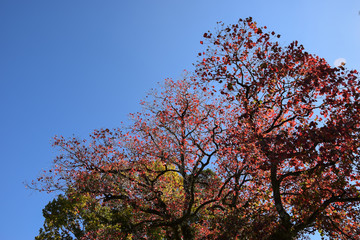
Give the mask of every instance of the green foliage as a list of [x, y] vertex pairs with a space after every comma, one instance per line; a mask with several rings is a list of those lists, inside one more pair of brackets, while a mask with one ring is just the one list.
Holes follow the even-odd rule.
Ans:
[[65, 240], [80, 239], [86, 236], [86, 234], [96, 232], [110, 232], [114, 231], [119, 232], [129, 232], [129, 227], [126, 220], [130, 218], [130, 210], [125, 208], [119, 209], [111, 208], [107, 206], [102, 206], [88, 196], [69, 191], [64, 195], [60, 195], [56, 198], [47, 204], [43, 210], [43, 215], [45, 219], [44, 226], [40, 229], [39, 234], [35, 239], [38, 240], [56, 240], [61, 239]]

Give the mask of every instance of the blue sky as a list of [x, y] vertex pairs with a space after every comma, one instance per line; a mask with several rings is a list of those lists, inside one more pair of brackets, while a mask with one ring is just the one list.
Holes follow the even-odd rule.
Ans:
[[41, 210], [53, 196], [25, 189], [23, 182], [35, 179], [43, 169], [49, 168], [56, 153], [50, 146], [50, 140], [55, 135], [86, 137], [93, 129], [118, 127], [122, 121], [128, 121], [128, 113], [139, 111], [139, 102], [156, 83], [168, 77], [178, 78], [184, 69], [191, 70], [201, 46], [199, 42], [203, 33], [215, 27], [217, 22], [234, 23], [237, 19], [252, 16], [259, 25], [264, 25], [282, 35], [281, 43], [285, 44], [297, 39], [307, 51], [325, 58], [332, 64], [337, 58], [346, 58], [348, 68], [360, 69], [360, 0], [279, 1], [201, 0], [141, 0], [109, 0], [105, 1], [83, 0], [64, 0], [60, 1], [38, 0], [1, 0], [0, 5], [0, 133], [1, 164], [3, 171], [0, 177], [1, 196], [0, 201], [0, 239], [9, 240], [34, 239], [43, 223]]

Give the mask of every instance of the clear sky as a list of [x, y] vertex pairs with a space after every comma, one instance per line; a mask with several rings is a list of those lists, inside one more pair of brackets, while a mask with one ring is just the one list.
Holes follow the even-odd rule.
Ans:
[[148, 90], [167, 77], [178, 78], [184, 69], [192, 70], [198, 52], [201, 48], [200, 41], [203, 33], [215, 27], [219, 20], [229, 24], [251, 15], [259, 25], [264, 25], [282, 35], [281, 42], [285, 44], [297, 39], [307, 51], [326, 58], [332, 65], [337, 58], [345, 58], [348, 67], [360, 70], [360, 0], [307, 0], [303, 1], [257, 0], [250, 1], [234, 0], [108, 0], [104, 1], [84, 0], [0, 0], [0, 6], [0, 147], [1, 153], [0, 196], [0, 240], [25, 240], [34, 238], [43, 222], [42, 209], [53, 196], [25, 189], [23, 182], [35, 179], [43, 169], [49, 168], [56, 153], [50, 146], [50, 140], [55, 135], [86, 137], [93, 129], [115, 127], [128, 120], [128, 113], [139, 111], [139, 102]]

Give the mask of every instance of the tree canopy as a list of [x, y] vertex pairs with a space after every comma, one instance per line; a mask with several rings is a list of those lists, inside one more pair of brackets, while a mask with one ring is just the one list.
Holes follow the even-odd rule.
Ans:
[[131, 214], [131, 209], [118, 206], [111, 208], [107, 206], [103, 206], [93, 199], [87, 194], [79, 194], [69, 189], [64, 195], [60, 195], [55, 199], [47, 204], [43, 210], [43, 215], [45, 219], [44, 226], [40, 230], [39, 235], [34, 239], [39, 240], [58, 240], [87, 239], [96, 235], [96, 239], [108, 239], [110, 234], [112, 239], [124, 239], [124, 234], [122, 233], [128, 232], [131, 227], [127, 220]]
[[142, 102], [144, 111], [132, 115], [133, 123], [129, 126], [112, 130], [106, 129], [95, 130], [88, 139], [55, 137], [53, 145], [62, 150], [54, 162], [54, 167], [38, 179], [43, 190], [49, 191], [70, 189], [107, 209], [119, 211], [132, 210], [125, 224], [119, 220], [120, 228], [99, 227], [87, 230], [85, 234], [97, 239], [97, 234], [119, 234], [120, 238], [153, 239], [302, 239], [317, 231], [324, 236], [339, 239], [360, 239], [360, 182], [359, 166], [360, 89], [358, 73], [343, 66], [333, 68], [323, 59], [306, 52], [303, 46], [296, 41], [281, 47], [277, 41], [280, 36], [256, 24], [250, 17], [228, 26], [219, 22], [219, 31], [205, 33], [202, 42], [207, 48], [200, 53], [195, 72], [178, 81], [167, 79], [160, 90], [152, 92], [147, 100]]

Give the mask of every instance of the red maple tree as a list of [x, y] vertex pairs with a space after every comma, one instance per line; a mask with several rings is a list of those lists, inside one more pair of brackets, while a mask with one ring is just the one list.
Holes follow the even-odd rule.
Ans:
[[[154, 92], [150, 96], [152, 100], [142, 102], [145, 111], [132, 115], [133, 123], [128, 129], [116, 129], [111, 131], [107, 129], [96, 130], [90, 137], [90, 141], [75, 138], [67, 139], [60, 137], [55, 137], [54, 146], [61, 148], [63, 153], [55, 159], [55, 168], [38, 179], [43, 183], [44, 190], [52, 191], [61, 189], [65, 190], [70, 186], [78, 193], [90, 194], [103, 204], [115, 209], [119, 206], [132, 209], [133, 217], [129, 220], [130, 230], [120, 235], [120, 239], [130, 235], [135, 238], [148, 238], [154, 231], [161, 232], [160, 236], [165, 236], [169, 239], [191, 239], [208, 236], [213, 230], [206, 219], [215, 214], [219, 199], [226, 199], [225, 194], [229, 195], [229, 189], [233, 176], [223, 178], [211, 170], [215, 163], [219, 145], [224, 137], [224, 127], [228, 121], [217, 110], [222, 108], [220, 99], [213, 99], [211, 95], [199, 90], [194, 81], [187, 80], [175, 81], [167, 79], [161, 93]], [[243, 173], [239, 172], [237, 178]], [[94, 232], [88, 235], [94, 236]]]
[[197, 64], [197, 73], [204, 83], [220, 83], [220, 91], [234, 108], [233, 121], [238, 123], [227, 134], [228, 146], [241, 154], [242, 161], [251, 168], [253, 181], [262, 189], [265, 187], [271, 191], [271, 198], [260, 201], [270, 207], [265, 212], [262, 206], [259, 211], [262, 215], [258, 223], [271, 228], [270, 232], [264, 233], [256, 239], [292, 239], [313, 231], [318, 231], [336, 239], [360, 239], [360, 220], [359, 203], [360, 199], [359, 150], [360, 105], [359, 103], [360, 89], [358, 74], [355, 70], [349, 71], [342, 66], [334, 69], [323, 59], [305, 52], [303, 46], [296, 41], [282, 48], [275, 39], [281, 37], [273, 32], [267, 32], [265, 27], [258, 27], [250, 17], [227, 27], [222, 26], [221, 30], [215, 33], [208, 32], [203, 35], [209, 44], [207, 50], [198, 54], [204, 58]]
[[[334, 69], [323, 59], [305, 52], [303, 47], [295, 41], [282, 48], [276, 40], [280, 36], [261, 27], [249, 18], [229, 26], [220, 25], [220, 30], [215, 33], [207, 32], [204, 36], [207, 49], [199, 54], [200, 58], [194, 76], [180, 81], [167, 80], [161, 92], [151, 94], [151, 100], [142, 102], [145, 111], [132, 115], [134, 122], [129, 128], [111, 130], [105, 129], [94, 131], [89, 140], [55, 138], [54, 145], [61, 148], [63, 152], [55, 160], [55, 168], [39, 178], [45, 190], [71, 189], [84, 194], [113, 209], [131, 209], [132, 214], [127, 225], [128, 232], [123, 232], [116, 236], [111, 232], [112, 238], [157, 239], [286, 239], [305, 238], [316, 231], [335, 239], [360, 239], [360, 183], [359, 166], [360, 88], [358, 74], [355, 70], [348, 70], [343, 66]], [[96, 238], [96, 231], [87, 235]], [[107, 229], [101, 229], [102, 236]]]

